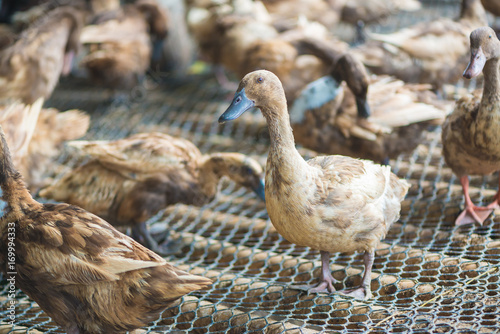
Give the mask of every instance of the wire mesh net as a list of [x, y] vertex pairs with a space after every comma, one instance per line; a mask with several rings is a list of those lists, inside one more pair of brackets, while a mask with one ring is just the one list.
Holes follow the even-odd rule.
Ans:
[[[166, 310], [158, 320], [137, 333], [315, 333], [324, 332], [365, 333], [491, 333], [500, 331], [500, 284], [497, 270], [500, 259], [500, 219], [493, 214], [482, 227], [476, 224], [455, 227], [454, 221], [463, 203], [462, 191], [458, 181], [441, 156], [440, 129], [429, 131], [425, 140], [412, 152], [390, 162], [394, 172], [410, 181], [412, 187], [402, 206], [400, 221], [394, 224], [376, 252], [371, 285], [374, 298], [363, 302], [339, 295], [308, 295], [289, 286], [316, 282], [320, 272], [319, 252], [287, 242], [276, 232], [267, 216], [265, 204], [252, 193], [228, 181], [223, 182], [219, 196], [202, 207], [179, 204], [167, 208], [150, 221], [152, 231], [170, 230], [182, 241], [182, 251], [166, 259], [174, 265], [190, 272], [212, 278], [214, 282], [211, 288], [186, 295]], [[236, 151], [250, 155], [265, 165], [269, 140], [265, 122], [259, 112], [249, 113], [237, 121], [219, 125], [216, 120], [229, 104], [232, 93], [222, 89], [212, 76], [194, 75], [182, 80], [171, 78], [156, 80], [154, 76], [136, 90], [128, 104], [109, 104], [107, 91], [85, 86], [76, 80], [62, 81], [48, 104], [61, 110], [78, 108], [91, 113], [91, 127], [84, 139], [118, 139], [137, 132], [159, 131], [189, 139], [203, 152]], [[16, 328], [1, 324], [0, 333], [58, 333], [62, 332], [38, 306], [17, 289], [16, 294]], [[362, 253], [340, 253], [331, 255], [332, 274], [339, 282], [334, 287], [339, 290], [360, 285], [363, 266]], [[498, 186], [498, 175], [471, 178], [470, 195], [475, 204], [487, 202], [495, 193]], [[5, 325], [8, 321], [9, 286], [4, 279], [0, 293], [0, 316]], [[76, 162], [70, 150], [65, 149], [59, 158], [59, 177]], [[441, 8], [450, 8], [449, 14], [454, 16], [458, 9], [457, 3], [443, 2]], [[304, 158], [315, 157], [316, 152], [298, 147]], [[400, 21], [414, 17], [407, 13]], [[426, 13], [435, 11], [426, 7]]]

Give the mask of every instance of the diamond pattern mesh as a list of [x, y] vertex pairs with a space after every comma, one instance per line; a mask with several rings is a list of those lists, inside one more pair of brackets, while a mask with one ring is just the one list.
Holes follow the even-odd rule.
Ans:
[[[491, 216], [484, 226], [470, 225], [455, 228], [454, 220], [463, 204], [462, 191], [458, 181], [441, 157], [440, 128], [429, 132], [425, 141], [410, 154], [403, 155], [390, 163], [394, 171], [411, 182], [412, 188], [403, 203], [401, 220], [395, 223], [377, 250], [372, 278], [373, 299], [363, 302], [336, 295], [310, 295], [289, 288], [290, 284], [314, 282], [320, 276], [319, 252], [289, 243], [278, 234], [268, 219], [264, 204], [252, 193], [228, 181], [223, 182], [220, 196], [201, 208], [181, 204], [169, 207], [151, 220], [151, 230], [156, 231], [168, 230], [182, 241], [182, 252], [167, 258], [171, 263], [190, 272], [213, 278], [215, 282], [210, 289], [189, 294], [165, 311], [160, 319], [137, 333], [314, 333], [327, 332], [360, 333], [492, 333], [500, 331], [500, 285], [498, 273], [500, 258], [500, 218]], [[268, 146], [268, 136], [265, 122], [259, 112], [249, 113], [235, 121], [220, 126], [216, 120], [228, 105], [233, 93], [222, 90], [211, 76], [194, 75], [184, 79], [163, 78], [160, 85], [153, 79], [140, 89], [129, 104], [109, 104], [107, 92], [83, 85], [76, 80], [62, 81], [48, 104], [63, 110], [78, 108], [91, 113], [92, 125], [85, 139], [117, 139], [136, 132], [161, 131], [193, 141], [202, 152], [237, 151], [250, 155], [265, 164]], [[4, 280], [0, 294], [0, 333], [62, 333], [43, 311], [20, 291], [16, 292], [16, 330], [7, 325], [8, 287]], [[363, 267], [362, 255], [355, 253], [332, 254], [331, 266], [337, 290], [360, 284]], [[498, 186], [498, 175], [471, 178], [471, 197], [475, 203], [487, 202], [494, 194]], [[76, 161], [69, 149], [60, 154], [57, 178]], [[448, 8], [451, 16], [459, 10], [456, 3], [442, 2], [436, 8]], [[305, 158], [316, 156], [315, 152], [300, 147], [300, 151]], [[422, 13], [434, 13], [433, 7]]]

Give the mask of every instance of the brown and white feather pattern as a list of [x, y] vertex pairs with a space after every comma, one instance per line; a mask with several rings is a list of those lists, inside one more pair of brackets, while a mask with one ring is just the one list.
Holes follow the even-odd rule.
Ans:
[[16, 268], [16, 285], [32, 299], [60, 326], [68, 333], [123, 333], [145, 325], [156, 318], [174, 300], [191, 291], [210, 284], [210, 280], [183, 272], [169, 264], [162, 258], [118, 231], [102, 219], [80, 208], [67, 204], [42, 204], [34, 200], [26, 189], [19, 174], [14, 170], [2, 131], [2, 143], [0, 153], [0, 178], [2, 207], [0, 221], [0, 267], [4, 274], [12, 270], [7, 267], [7, 251], [9, 227], [15, 226]]

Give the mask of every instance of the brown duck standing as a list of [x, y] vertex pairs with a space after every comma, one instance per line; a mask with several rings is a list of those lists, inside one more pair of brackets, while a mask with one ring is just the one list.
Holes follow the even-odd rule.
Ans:
[[500, 170], [500, 77], [499, 72], [500, 42], [492, 28], [486, 27], [475, 29], [470, 35], [470, 61], [463, 75], [469, 79], [477, 76], [482, 72], [484, 76], [483, 93], [481, 98], [468, 96], [457, 101], [454, 111], [448, 117], [443, 125], [442, 134], [443, 153], [446, 163], [460, 179], [465, 199], [465, 209], [456, 220], [456, 225], [460, 225], [477, 222], [482, 224], [492, 211], [499, 207], [500, 197], [500, 191], [496, 194], [492, 203], [485, 207], [475, 206], [469, 196], [469, 180], [468, 175], [487, 175]]
[[141, 133], [113, 141], [76, 141], [69, 144], [81, 148], [83, 152], [91, 156], [91, 160], [70, 171], [55, 183], [40, 191], [40, 196], [77, 205], [105, 219], [115, 226], [131, 226], [134, 238], [141, 241], [150, 248], [159, 252], [171, 252], [166, 248], [160, 249], [147, 230], [146, 221], [162, 209], [177, 203], [196, 205], [206, 204], [216, 196], [220, 179], [226, 175], [238, 184], [250, 188], [264, 200], [263, 170], [259, 163], [253, 159], [240, 153], [215, 153], [203, 155], [193, 143], [185, 139], [174, 137], [161, 133]]
[[371, 298], [370, 280], [375, 248], [392, 224], [399, 218], [401, 203], [409, 188], [409, 184], [392, 173], [389, 166], [381, 166], [367, 160], [361, 160], [338, 155], [317, 157], [306, 162], [295, 147], [283, 86], [277, 76], [267, 70], [260, 70], [247, 74], [241, 81], [237, 92], [230, 106], [219, 118], [220, 123], [233, 120], [252, 107], [256, 107], [260, 109], [268, 124], [271, 141], [267, 162], [265, 184], [266, 207], [272, 223], [278, 232], [290, 242], [320, 250], [322, 262], [321, 282], [317, 287], [309, 287], [310, 292], [334, 292], [333, 279], [329, 267], [329, 254], [333, 252], [363, 251], [365, 268], [361, 287], [342, 293], [361, 299]]
[[[175, 300], [191, 291], [203, 288], [211, 283], [209, 279], [184, 272], [169, 264], [161, 257], [119, 232], [104, 220], [78, 207], [67, 204], [42, 204], [34, 200], [24, 185], [21, 175], [14, 168], [3, 132], [0, 127], [0, 264], [4, 277], [9, 277], [9, 272], [16, 272], [15, 284], [32, 299], [68, 334], [99, 334], [124, 333], [145, 325], [158, 318], [159, 314]], [[15, 249], [15, 261], [10, 260], [10, 247]]]

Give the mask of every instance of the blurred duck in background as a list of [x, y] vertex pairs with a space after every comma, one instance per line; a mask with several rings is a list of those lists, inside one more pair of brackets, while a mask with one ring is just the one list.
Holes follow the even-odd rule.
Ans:
[[74, 141], [69, 144], [78, 148], [85, 154], [89, 155], [91, 159], [65, 174], [55, 183], [40, 191], [40, 196], [77, 205], [105, 219], [113, 225], [132, 227], [133, 237], [155, 251], [164, 254], [174, 252], [175, 243], [160, 248], [150, 234], [147, 227], [147, 220], [166, 207], [178, 203], [201, 206], [213, 200], [218, 193], [221, 178], [226, 176], [238, 184], [254, 191], [264, 201], [263, 169], [257, 161], [240, 153], [220, 153], [202, 154], [196, 146], [188, 140], [159, 133], [141, 133], [113, 141]]
[[394, 76], [406, 82], [419, 83], [430, 83], [434, 89], [441, 90], [445, 84], [456, 84], [462, 77], [462, 70], [467, 65], [469, 45], [468, 37], [471, 31], [477, 28], [488, 24], [486, 13], [479, 0], [462, 0], [460, 18], [456, 20], [443, 17], [429, 22], [422, 22], [390, 34], [381, 34], [369, 33], [367, 42], [352, 49], [353, 54], [361, 60], [372, 73], [379, 74], [385, 74]]
[[157, 62], [161, 56], [163, 43], [168, 33], [168, 14], [155, 0], [139, 0], [132, 4], [128, 4], [114, 8], [110, 5], [103, 8], [99, 6], [99, 11], [91, 20], [90, 24], [83, 28], [80, 40], [85, 47], [85, 56], [81, 59], [80, 64], [88, 73], [93, 82], [113, 90], [117, 98], [122, 98], [124, 93], [128, 94], [134, 87], [141, 86], [152, 61]]

